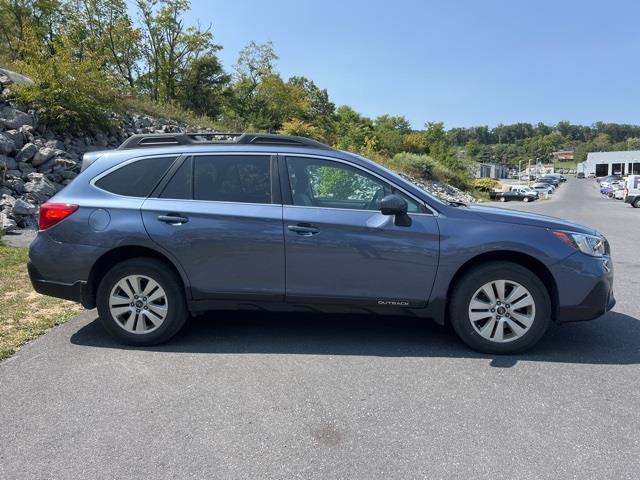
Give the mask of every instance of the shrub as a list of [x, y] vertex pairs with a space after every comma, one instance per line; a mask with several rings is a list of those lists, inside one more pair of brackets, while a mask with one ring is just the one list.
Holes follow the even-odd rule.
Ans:
[[446, 183], [463, 190], [469, 190], [471, 187], [471, 180], [467, 172], [459, 170], [454, 170], [440, 163], [436, 163], [434, 167], [432, 177], [436, 180]]
[[472, 187], [477, 190], [483, 192], [489, 192], [498, 189], [501, 185], [499, 181], [495, 179], [491, 178], [477, 178], [472, 181]]
[[34, 80], [34, 84], [15, 87], [16, 99], [21, 103], [38, 110], [40, 118], [49, 126], [59, 129], [75, 131], [98, 131], [114, 126], [113, 113], [120, 110], [117, 94], [112, 87], [112, 83], [101, 70], [102, 60], [88, 52], [78, 59], [69, 39], [65, 35], [55, 41], [55, 53], [44, 52], [41, 46], [35, 47], [28, 60], [17, 62], [17, 69]]
[[403, 152], [395, 155], [386, 163], [389, 168], [406, 174], [420, 178], [428, 178], [432, 177], [436, 162], [430, 157], [426, 155], [421, 155]]

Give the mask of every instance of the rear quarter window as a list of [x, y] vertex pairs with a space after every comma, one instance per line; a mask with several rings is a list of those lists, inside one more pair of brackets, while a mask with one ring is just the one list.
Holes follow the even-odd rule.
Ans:
[[162, 178], [176, 157], [157, 157], [138, 160], [122, 166], [96, 181], [95, 185], [99, 188], [118, 195], [137, 197], [148, 197], [154, 188]]

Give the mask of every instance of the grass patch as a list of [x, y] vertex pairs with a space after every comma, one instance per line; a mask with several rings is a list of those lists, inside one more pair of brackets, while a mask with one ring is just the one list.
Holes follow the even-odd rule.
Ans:
[[7, 358], [17, 351], [20, 346], [41, 335], [49, 329], [66, 321], [77, 314], [82, 308], [76, 303], [45, 296], [36, 293], [31, 286], [26, 267], [28, 255], [28, 249], [0, 245], [0, 360]]
[[577, 162], [575, 161], [565, 161], [567, 162], [560, 161], [556, 161], [555, 164], [555, 170], [565, 169], [566, 170], [575, 170], [577, 167]]
[[128, 97], [123, 99], [126, 110], [144, 114], [167, 120], [172, 120], [200, 128], [207, 128], [219, 131], [226, 131], [219, 124], [209, 117], [197, 115], [174, 104], [162, 104], [154, 102], [150, 100], [141, 98]]

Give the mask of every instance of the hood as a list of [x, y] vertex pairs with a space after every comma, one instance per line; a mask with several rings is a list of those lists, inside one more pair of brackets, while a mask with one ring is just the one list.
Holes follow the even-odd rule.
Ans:
[[481, 217], [491, 221], [497, 221], [507, 223], [540, 227], [545, 228], [570, 231], [580, 233], [595, 235], [600, 233], [591, 227], [583, 225], [570, 221], [550, 216], [526, 212], [511, 210], [495, 207], [488, 207], [477, 205], [470, 205], [468, 209]]

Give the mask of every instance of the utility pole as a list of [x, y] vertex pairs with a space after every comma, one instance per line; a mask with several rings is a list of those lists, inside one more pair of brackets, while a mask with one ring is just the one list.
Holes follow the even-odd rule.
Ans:
[[519, 182], [521, 183], [522, 181], [522, 170], [521, 163], [522, 165], [522, 160], [519, 160], [518, 177]]

